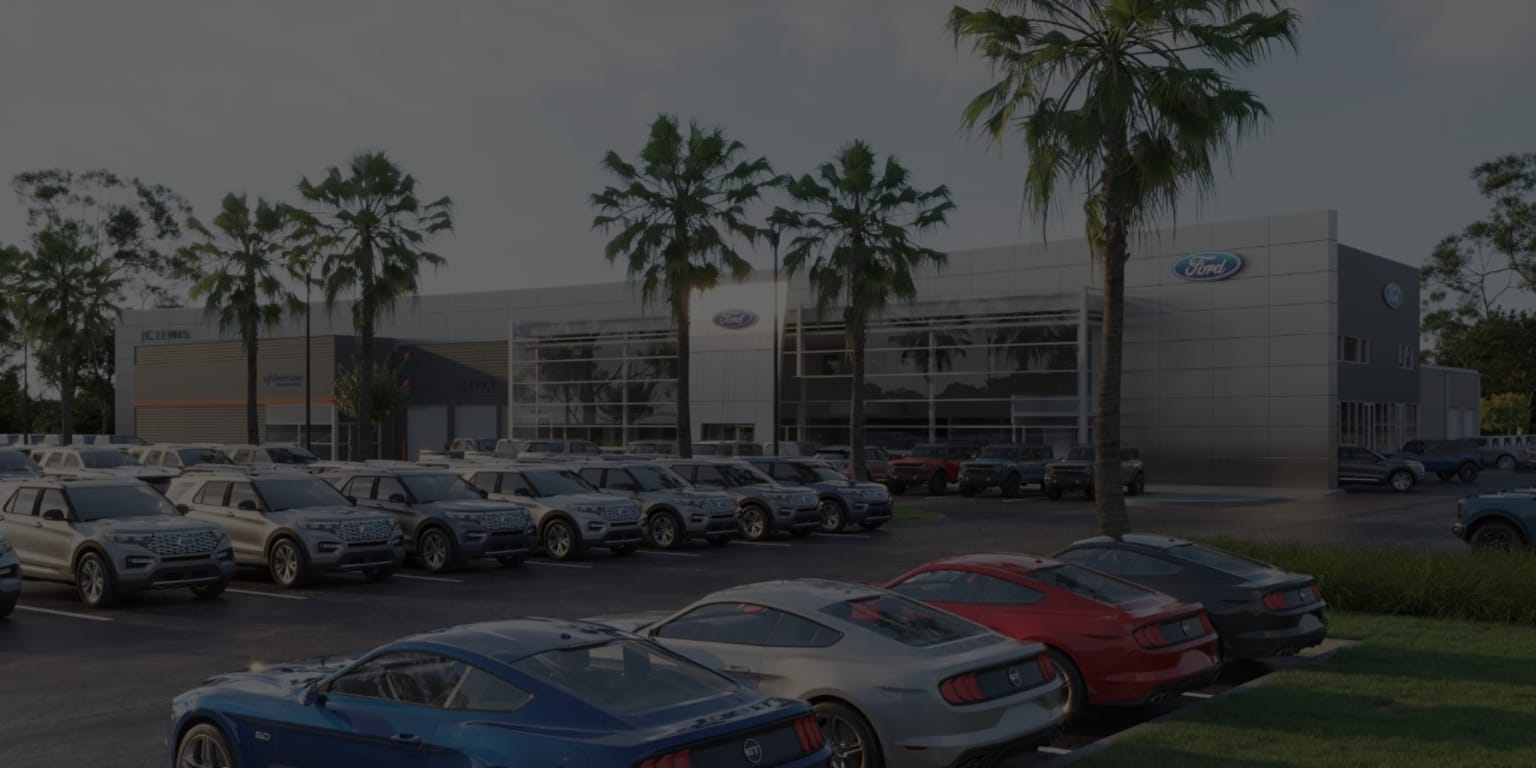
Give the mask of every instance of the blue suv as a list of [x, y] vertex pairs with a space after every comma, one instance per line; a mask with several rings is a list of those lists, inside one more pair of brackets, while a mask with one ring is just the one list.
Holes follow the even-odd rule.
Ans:
[[1527, 487], [1465, 497], [1457, 502], [1457, 520], [1452, 529], [1453, 533], [1476, 549], [1491, 550], [1508, 550], [1536, 543], [1536, 487]]
[[1388, 458], [1416, 461], [1424, 465], [1426, 472], [1435, 474], [1441, 481], [1448, 482], [1456, 478], [1465, 483], [1475, 482], [1480, 472], [1482, 464], [1480, 449], [1474, 440], [1413, 440], [1405, 444], [1402, 449]]

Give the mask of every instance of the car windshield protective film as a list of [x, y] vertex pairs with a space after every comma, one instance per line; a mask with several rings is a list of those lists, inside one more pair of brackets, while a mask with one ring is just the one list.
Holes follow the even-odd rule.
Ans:
[[254, 484], [270, 511], [324, 507], [348, 506], [350, 502], [336, 487], [321, 479], [303, 476], [290, 478], [256, 478]]
[[184, 448], [176, 451], [184, 466], [194, 466], [202, 464], [234, 464], [229, 458], [219, 451], [208, 448]]
[[983, 627], [894, 594], [878, 595], [841, 602], [822, 608], [821, 612], [912, 647], [926, 647], [974, 636], [986, 632]]
[[467, 482], [457, 475], [450, 473], [433, 473], [429, 474], [401, 474], [400, 479], [414, 497], [416, 503], [431, 503], [445, 501], [468, 500], [477, 500], [482, 498]]
[[1217, 570], [1244, 579], [1249, 579], [1267, 576], [1279, 569], [1269, 564], [1236, 555], [1220, 550], [1193, 544], [1186, 544], [1173, 547], [1168, 551], [1180, 559]]
[[640, 490], [649, 492], [667, 490], [677, 490], [689, 487], [689, 483], [680, 476], [668, 469], [657, 466], [629, 466], [626, 471], [633, 477]]
[[992, 459], [1011, 460], [1016, 456], [1017, 452], [1013, 446], [990, 446], [983, 449], [980, 457], [984, 459]]
[[125, 453], [117, 450], [93, 450], [78, 452], [84, 467], [92, 469], [103, 469], [127, 466], [135, 466], [139, 464]]
[[1090, 461], [1094, 459], [1094, 449], [1090, 446], [1076, 446], [1069, 449], [1067, 459], [1078, 460], [1088, 460]]
[[1094, 601], [1109, 605], [1117, 605], [1148, 597], [1156, 593], [1126, 582], [1117, 580], [1091, 570], [1074, 565], [1061, 565], [1032, 570], [1028, 576], [1032, 579], [1065, 590]]
[[591, 705], [618, 716], [631, 716], [729, 694], [737, 690], [737, 685], [729, 679], [696, 664], [663, 651], [647, 642], [632, 640], [614, 640], [607, 643], [546, 651], [516, 661], [512, 666], [521, 672], [543, 683], [554, 686]]
[[522, 472], [526, 481], [538, 497], [546, 497], [563, 495], [592, 493], [594, 489], [574, 473], [568, 470], [535, 470]]
[[65, 491], [78, 521], [83, 522], [108, 519], [154, 516], [175, 516], [179, 513], [166, 498], [149, 486], [137, 483], [130, 485], [82, 486], [69, 487]]
[[773, 484], [773, 480], [767, 475], [748, 463], [741, 462], [737, 463], [725, 464], [717, 466], [721, 475], [731, 487], [735, 487], [756, 484]]
[[34, 470], [35, 466], [26, 455], [16, 451], [0, 450], [0, 471], [21, 471]]

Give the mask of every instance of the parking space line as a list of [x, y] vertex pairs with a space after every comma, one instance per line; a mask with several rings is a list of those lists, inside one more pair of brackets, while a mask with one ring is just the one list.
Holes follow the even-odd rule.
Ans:
[[1047, 746], [1041, 746], [1037, 748], [1038, 752], [1049, 754], [1060, 755], [1070, 754], [1072, 750], [1062, 748]]
[[15, 609], [51, 615], [92, 621], [105, 622], [110, 622], [115, 620], [111, 617], [95, 616], [64, 611], [36, 607], [25, 605], [16, 605]]
[[524, 562], [529, 565], [570, 568], [587, 569], [593, 568], [594, 566], [586, 564], [554, 562], [542, 560], [528, 560]]
[[794, 546], [792, 544], [783, 542], [769, 542], [759, 541], [737, 540], [732, 543], [732, 546], [742, 545], [755, 546], [788, 547]]
[[872, 537], [866, 534], [832, 533], [813, 532], [811, 535], [817, 537], [823, 537], [837, 539], [868, 539]]
[[394, 578], [442, 583], [463, 583], [462, 579], [444, 577], [424, 576], [409, 574], [405, 574], [395, 573]]
[[1212, 694], [1204, 693], [1193, 691], [1189, 691], [1182, 694], [1185, 697], [1197, 699], [1209, 699], [1215, 696]]
[[308, 600], [309, 598], [305, 596], [257, 590], [249, 590], [233, 588], [226, 588], [226, 593], [232, 593], [246, 595], [299, 601]]
[[1002, 500], [1006, 503], [1019, 503], [1031, 501], [1035, 499], [1029, 498], [1012, 498]]
[[948, 498], [947, 496], [926, 496], [921, 499], [927, 501], [942, 500]]
[[646, 550], [637, 550], [635, 554], [689, 557], [699, 557], [699, 553], [668, 551]]

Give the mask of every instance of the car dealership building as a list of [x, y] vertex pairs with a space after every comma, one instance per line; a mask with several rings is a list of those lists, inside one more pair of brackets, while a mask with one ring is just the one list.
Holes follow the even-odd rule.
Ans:
[[[1179, 227], [1143, 239], [1127, 267], [1123, 442], [1142, 451], [1151, 481], [1294, 487], [1331, 487], [1339, 443], [1394, 449], [1409, 439], [1477, 435], [1479, 382], [1476, 372], [1419, 365], [1420, 289], [1416, 268], [1339, 244], [1335, 211]], [[677, 342], [664, 306], [643, 304], [631, 283], [614, 283], [431, 296], [403, 302], [379, 325], [379, 353], [409, 385], [409, 404], [380, 430], [384, 456], [410, 456], [454, 437], [573, 437], [617, 447], [634, 440], [674, 438]], [[916, 302], [896, 305], [868, 333], [867, 425], [871, 433], [925, 440], [1015, 441], [1064, 448], [1089, 440], [1101, 317], [1096, 275], [1084, 240], [951, 253], [943, 269], [919, 276]], [[775, 341], [780, 351], [779, 438], [846, 442], [850, 377], [840, 310], [819, 313], [803, 278], [777, 281], [762, 272], [695, 297], [690, 334], [693, 438], [772, 440]], [[241, 441], [244, 437], [244, 356], [238, 341], [197, 308], [125, 312], [117, 338], [117, 431], [156, 441]], [[354, 356], [349, 306], [315, 306], [306, 377], [303, 316], [288, 321], [261, 344], [258, 395], [266, 440], [298, 441], [308, 410], [317, 453], [347, 456], [350, 422], [336, 407], [337, 374]]]

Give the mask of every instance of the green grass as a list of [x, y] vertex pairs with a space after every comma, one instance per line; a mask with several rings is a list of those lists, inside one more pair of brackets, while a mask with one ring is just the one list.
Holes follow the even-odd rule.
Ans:
[[1536, 766], [1536, 628], [1447, 620], [1334, 613], [1331, 635], [1364, 641], [1362, 645], [1343, 650], [1326, 665], [1312, 670], [1276, 672], [1264, 684], [1217, 702], [1191, 717], [1172, 719], [1150, 727], [1074, 765], [1091, 768], [1176, 766], [1180, 768], [1273, 768], [1292, 767], [1491, 768], [1495, 766]]
[[1330, 606], [1342, 610], [1380, 614], [1469, 620], [1536, 626], [1536, 555], [1529, 552], [1507, 553], [1476, 553], [1468, 551], [1428, 552], [1402, 549], [1325, 546], [1287, 542], [1257, 542], [1201, 537], [1210, 544], [1277, 565], [1288, 570], [1315, 576]]
[[926, 509], [911, 507], [895, 507], [893, 514], [893, 519], [898, 520], [906, 520], [917, 521], [941, 519], [943, 515], [939, 513]]

